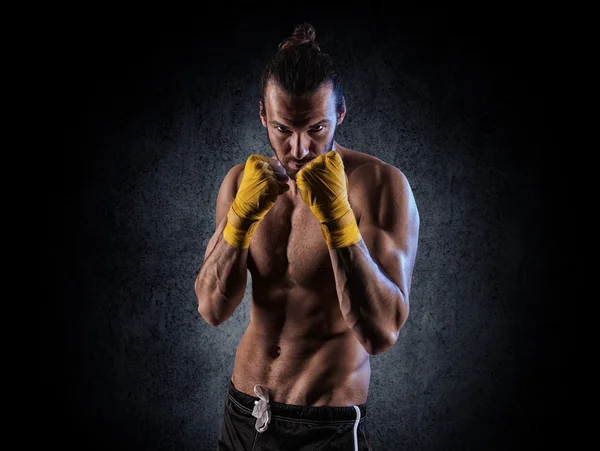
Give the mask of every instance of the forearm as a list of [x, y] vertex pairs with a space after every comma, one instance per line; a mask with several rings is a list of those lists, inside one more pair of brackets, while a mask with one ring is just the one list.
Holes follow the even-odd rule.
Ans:
[[396, 284], [389, 279], [372, 259], [365, 243], [361, 240], [356, 244], [342, 248], [329, 250], [336, 281], [336, 286], [342, 314], [349, 327], [370, 354], [377, 354], [383, 352], [396, 342], [398, 333], [408, 315], [408, 300]]
[[211, 325], [217, 326], [229, 318], [241, 302], [245, 291], [247, 279], [247, 263], [248, 249], [239, 249], [232, 246], [223, 238], [223, 231], [226, 220], [219, 227], [210, 241], [207, 250], [207, 254], [195, 283], [195, 290], [198, 301], [198, 310], [202, 317]]

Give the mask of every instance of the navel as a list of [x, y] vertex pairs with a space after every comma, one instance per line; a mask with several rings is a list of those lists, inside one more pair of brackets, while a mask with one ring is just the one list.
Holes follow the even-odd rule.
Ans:
[[272, 348], [272, 357], [275, 358], [279, 357], [281, 353], [281, 349], [280, 346], [274, 345]]

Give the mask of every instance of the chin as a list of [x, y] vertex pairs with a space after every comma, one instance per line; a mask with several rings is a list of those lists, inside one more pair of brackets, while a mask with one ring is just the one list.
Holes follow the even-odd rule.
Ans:
[[296, 181], [296, 177], [299, 171], [294, 169], [287, 169], [286, 167], [286, 172], [289, 178], [295, 181]]

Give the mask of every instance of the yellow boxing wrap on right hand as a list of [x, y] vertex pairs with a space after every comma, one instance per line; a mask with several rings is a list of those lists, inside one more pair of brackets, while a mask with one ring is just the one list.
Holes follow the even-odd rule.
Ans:
[[348, 199], [348, 180], [341, 157], [334, 149], [316, 158], [299, 171], [296, 177], [296, 183], [301, 193], [301, 197], [311, 210], [320, 223], [323, 236], [329, 249], [342, 248], [357, 244], [362, 238], [354, 214]]
[[227, 223], [223, 232], [223, 237], [231, 246], [243, 249], [248, 248], [257, 227], [267, 213], [274, 204], [279, 193], [279, 187], [273, 169], [269, 163], [272, 159], [252, 153], [247, 159], [241, 183], [233, 203], [230, 208], [227, 215]]

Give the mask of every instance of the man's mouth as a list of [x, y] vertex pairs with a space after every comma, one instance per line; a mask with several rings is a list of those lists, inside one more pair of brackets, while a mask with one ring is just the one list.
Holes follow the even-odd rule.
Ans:
[[299, 164], [294, 162], [290, 162], [289, 164], [292, 169], [296, 169], [297, 170], [302, 168], [306, 163], [301, 163]]

